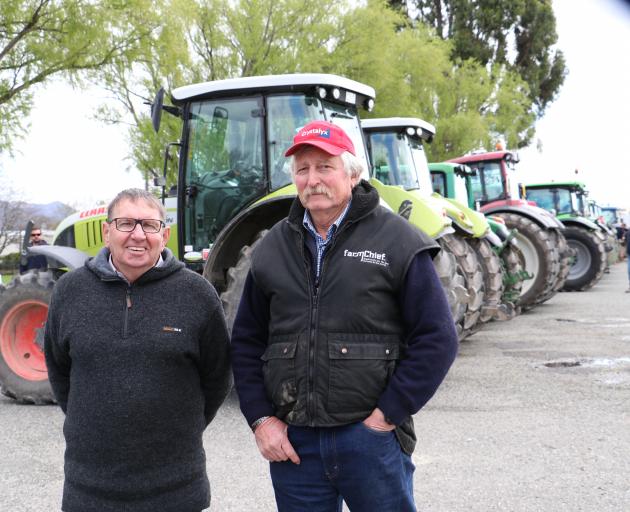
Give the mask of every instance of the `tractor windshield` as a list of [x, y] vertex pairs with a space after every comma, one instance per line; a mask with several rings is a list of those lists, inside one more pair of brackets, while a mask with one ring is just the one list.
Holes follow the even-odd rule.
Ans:
[[342, 127], [352, 140], [358, 157], [362, 162], [367, 174], [367, 165], [363, 141], [357, 117], [356, 110], [340, 105], [321, 100], [315, 97], [302, 94], [268, 96], [267, 101], [268, 118], [267, 123], [268, 134], [267, 151], [270, 173], [271, 191], [291, 183], [290, 160], [284, 156], [285, 151], [292, 145], [294, 136], [301, 127], [314, 120], [322, 119], [322, 113], [327, 120]]
[[373, 176], [386, 185], [400, 185], [406, 190], [417, 190], [428, 195], [433, 191], [428, 163], [423, 147], [420, 141], [412, 139], [401, 133], [389, 132], [373, 132], [369, 133], [373, 166]]

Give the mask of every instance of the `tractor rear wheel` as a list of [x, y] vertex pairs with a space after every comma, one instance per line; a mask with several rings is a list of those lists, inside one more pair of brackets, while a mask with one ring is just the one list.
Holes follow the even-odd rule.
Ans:
[[475, 252], [481, 265], [485, 287], [485, 297], [484, 302], [479, 319], [482, 323], [488, 322], [497, 316], [501, 304], [501, 300], [503, 293], [503, 276], [501, 262], [499, 257], [486, 239], [470, 239], [469, 241]]
[[51, 271], [32, 270], [17, 277], [11, 282], [0, 296], [0, 385], [2, 394], [24, 403], [44, 404], [55, 402], [48, 379], [43, 346], [44, 330], [54, 279]]
[[[460, 236], [450, 234], [440, 238], [441, 245], [454, 255], [458, 267], [464, 278], [464, 283], [468, 298], [465, 313], [460, 325], [458, 326], [458, 332], [461, 341], [473, 333], [473, 329], [479, 320], [485, 296], [485, 287], [483, 274], [480, 262], [475, 252], [466, 239]], [[459, 327], [461, 327], [461, 334], [459, 331]]]
[[606, 253], [603, 241], [594, 233], [578, 227], [567, 227], [565, 230], [565, 236], [569, 246], [576, 252], [565, 283], [564, 290], [571, 291], [581, 291], [586, 290], [594, 286], [601, 278], [604, 272], [606, 265]]
[[503, 278], [503, 292], [501, 300], [502, 304], [499, 320], [508, 320], [521, 313], [519, 303], [523, 282], [527, 277], [523, 264], [524, 258], [520, 250], [515, 245], [510, 243], [501, 251], [500, 256], [502, 266]]
[[557, 250], [553, 247], [549, 232], [528, 218], [521, 215], [510, 213], [499, 213], [508, 228], [517, 230], [515, 237], [522, 255], [524, 270], [533, 278], [523, 281], [519, 303], [523, 311], [532, 308], [539, 303], [539, 299], [545, 296], [549, 288], [555, 284], [557, 276], [560, 270], [560, 264]]
[[446, 242], [441, 237], [438, 242], [442, 249], [433, 260], [433, 263], [447, 298], [459, 340], [462, 341], [463, 328], [467, 305], [469, 299], [465, 284], [465, 278], [458, 266], [454, 255]]
[[542, 303], [548, 300], [563, 289], [565, 283], [568, 276], [571, 264], [573, 251], [569, 246], [563, 233], [559, 230], [549, 230], [547, 232], [550, 238], [553, 247], [555, 247], [559, 260], [559, 268], [553, 283], [549, 283], [545, 291], [542, 296], [538, 298], [537, 303]]
[[251, 262], [252, 252], [262, 239], [268, 232], [268, 230], [263, 230], [256, 235], [252, 244], [243, 246], [240, 250], [236, 265], [228, 269], [225, 291], [220, 295], [226, 319], [227, 326], [230, 333], [237, 313], [244, 287], [247, 275], [251, 266]]

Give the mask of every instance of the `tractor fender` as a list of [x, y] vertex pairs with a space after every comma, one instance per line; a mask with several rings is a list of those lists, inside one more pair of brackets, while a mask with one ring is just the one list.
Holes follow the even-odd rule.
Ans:
[[224, 290], [227, 269], [235, 266], [239, 258], [240, 251], [244, 246], [251, 245], [261, 231], [269, 229], [278, 222], [287, 216], [295, 195], [282, 195], [273, 197], [254, 203], [234, 217], [221, 231], [217, 236], [210, 250], [204, 269], [203, 274], [220, 292]]
[[563, 224], [568, 227], [573, 226], [585, 228], [594, 231], [599, 231], [600, 229], [597, 224], [590, 220], [586, 218], [582, 217], [571, 217], [562, 219]]
[[83, 266], [89, 255], [77, 249], [71, 247], [50, 245], [42, 245], [28, 247], [28, 252], [34, 254], [43, 254], [49, 261], [53, 260], [57, 262], [59, 267], [67, 267], [69, 271]]
[[491, 204], [483, 206], [480, 210], [485, 214], [510, 213], [526, 217], [545, 229], [563, 229], [564, 225], [560, 221], [545, 210], [531, 205], [524, 204], [520, 204], [517, 206], [512, 206], [504, 204]]

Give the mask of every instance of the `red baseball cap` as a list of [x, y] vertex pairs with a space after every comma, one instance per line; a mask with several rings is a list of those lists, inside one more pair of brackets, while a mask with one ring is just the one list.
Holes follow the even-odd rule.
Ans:
[[356, 156], [354, 146], [351, 140], [341, 127], [326, 121], [313, 121], [302, 127], [294, 137], [292, 146], [285, 152], [285, 156], [291, 156], [301, 147], [307, 145], [314, 146], [336, 157], [346, 151]]

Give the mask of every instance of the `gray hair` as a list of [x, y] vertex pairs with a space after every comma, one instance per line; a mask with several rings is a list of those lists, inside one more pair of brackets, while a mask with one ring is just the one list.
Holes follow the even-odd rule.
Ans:
[[[344, 165], [344, 169], [347, 175], [351, 178], [359, 178], [363, 172], [363, 166], [361, 161], [354, 155], [348, 151], [344, 151], [340, 156], [342, 160]], [[290, 158], [290, 165], [292, 173], [291, 174], [294, 182], [295, 170], [295, 157], [300, 151], [295, 152]]]
[[119, 192], [109, 204], [107, 210], [107, 215], [108, 221], [111, 221], [115, 207], [123, 201], [128, 200], [132, 202], [144, 201], [159, 212], [160, 220], [164, 221], [166, 217], [166, 210], [163, 204], [151, 193], [142, 189], [134, 188], [130, 188]]

